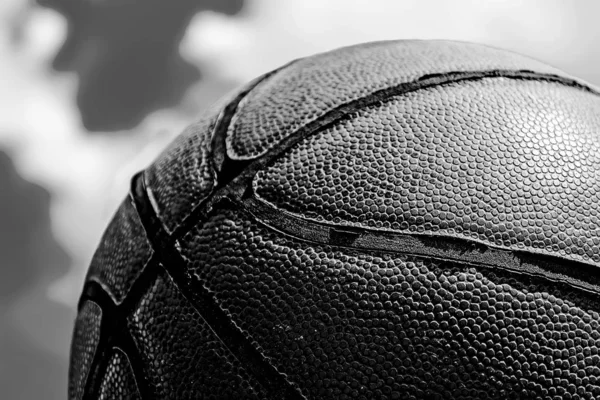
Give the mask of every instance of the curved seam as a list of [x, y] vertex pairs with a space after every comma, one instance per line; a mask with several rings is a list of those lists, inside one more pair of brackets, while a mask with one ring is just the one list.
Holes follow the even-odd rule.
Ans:
[[[194, 293], [191, 287], [191, 278], [185, 269], [187, 263], [175, 246], [177, 239], [188, 233], [190, 229], [207, 217], [207, 214], [219, 200], [229, 196], [239, 199], [250, 186], [255, 174], [304, 139], [351, 116], [355, 112], [369, 106], [415, 91], [463, 81], [491, 78], [503, 78], [553, 82], [583, 90], [598, 95], [597, 91], [574, 80], [551, 74], [543, 74], [522, 70], [492, 70], [461, 73], [430, 74], [413, 81], [382, 89], [360, 98], [341, 105], [301, 127], [262, 154], [251, 160], [245, 161], [231, 160], [232, 178], [221, 187], [215, 188], [188, 213], [171, 235], [167, 234], [158, 217], [158, 211], [151, 205], [143, 204], [148, 202], [149, 188], [145, 185], [143, 173], [137, 175], [132, 182], [132, 193], [140, 218], [155, 251], [162, 259], [172, 261], [174, 265], [163, 265], [166, 271], [177, 284], [181, 291], [217, 334], [212, 323], [206, 317], [198, 308], [197, 299], [210, 301], [213, 313], [217, 307], [221, 315], [223, 310], [218, 307], [209, 291], [200, 282], [199, 293]], [[219, 177], [223, 177], [224, 164], [219, 165], [216, 171], [218, 160], [214, 161], [215, 149], [212, 145], [217, 137], [224, 139], [224, 146], [216, 149], [224, 151], [223, 164], [226, 159], [226, 143], [229, 126], [238, 106], [249, 90], [235, 99], [236, 104], [223, 113], [223, 118], [219, 117], [211, 142], [210, 161], [215, 172]], [[278, 377], [285, 382], [288, 398], [304, 398], [298, 388], [294, 386], [269, 363], [265, 361], [268, 369], [274, 370]], [[229, 318], [222, 322], [233, 324], [233, 330], [244, 337], [244, 342], [236, 345], [247, 346], [244, 351], [257, 352], [263, 361], [264, 357], [243, 335]], [[229, 344], [223, 343], [239, 361], [238, 354], [232, 351]], [[248, 371], [256, 377], [257, 372], [264, 373], [252, 368]], [[222, 335], [217, 335], [221, 341]]]
[[[144, 363], [137, 345], [130, 331], [126, 330], [120, 334], [118, 340], [109, 347], [111, 352], [114, 350], [119, 351], [125, 355], [128, 362], [130, 371], [133, 375], [133, 378], [139, 395], [142, 400], [147, 400], [157, 397], [148, 380], [147, 376], [143, 373], [144, 369]], [[98, 386], [98, 393], [100, 389]]]
[[215, 334], [215, 335], [246, 370], [265, 390], [272, 399], [305, 399], [299, 388], [287, 380], [284, 374], [278, 371], [252, 343], [235, 323], [217, 303], [211, 291], [204, 286], [203, 282], [197, 281], [198, 285], [193, 285], [193, 278], [188, 274], [186, 261], [172, 241], [172, 237], [163, 230], [160, 220], [149, 202], [143, 174], [137, 174], [132, 181], [132, 187], [131, 191], [135, 206], [155, 254], [162, 261], [161, 265], [165, 271], [175, 283], [179, 291], [194, 308]]
[[128, 348], [126, 351], [123, 347], [127, 348], [129, 344], [129, 341], [134, 341], [128, 333], [119, 344], [113, 347], [114, 351], [113, 354], [121, 353], [121, 357], [124, 357], [127, 363], [127, 369], [133, 380], [137, 390], [137, 393], [142, 400], [146, 400], [140, 388], [140, 384], [138, 383], [140, 379], [145, 381], [145, 376], [139, 376], [139, 370], [136, 374], [136, 368], [134, 368], [134, 364], [127, 353], [134, 350]]
[[[83, 380], [83, 392], [80, 399], [86, 399], [88, 395], [88, 389], [91, 384], [92, 379], [90, 377], [95, 375], [94, 362], [97, 358], [99, 353], [101, 352], [100, 344], [102, 343], [102, 323], [105, 318], [105, 313], [103, 308], [99, 301], [92, 299], [86, 299], [89, 303], [98, 308], [100, 312], [100, 322], [98, 328], [98, 340], [95, 344], [94, 350], [90, 364], [85, 376]], [[78, 308], [78, 315], [80, 311]], [[69, 373], [69, 379], [70, 377], [70, 371]]]
[[[100, 329], [100, 338], [98, 342], [96, 353], [90, 365], [90, 372], [85, 387], [84, 399], [93, 399], [97, 394], [101, 383], [102, 375], [109, 361], [108, 355], [115, 341], [118, 341], [126, 330], [124, 322], [155, 279], [158, 271], [155, 267], [155, 255], [152, 255], [136, 278], [126, 297], [119, 303], [115, 303], [111, 295], [101, 283], [91, 279], [85, 283], [82, 295], [80, 299], [80, 304], [87, 300], [95, 301], [103, 311]], [[142, 394], [149, 392], [144, 387], [139, 387]], [[148, 394], [143, 398], [149, 398]]]
[[[400, 254], [449, 262], [460, 262], [476, 266], [502, 269], [510, 272], [542, 278], [555, 283], [559, 282], [594, 296], [600, 301], [600, 270], [596, 265], [546, 254], [541, 254], [525, 251], [499, 248], [480, 242], [474, 242], [465, 238], [454, 238], [447, 236], [405, 234], [400, 232], [379, 231], [335, 225], [304, 220], [267, 206], [261, 208], [260, 200], [248, 198], [242, 201], [223, 198], [222, 203], [230, 203], [229, 209], [239, 211], [248, 215], [258, 223], [270, 230], [292, 239], [316, 245], [347, 249], [362, 254]], [[591, 275], [595, 278], [595, 283], [583, 281]]]
[[[211, 135], [209, 159], [214, 170], [218, 174], [222, 173], [223, 165], [228, 159], [227, 146], [228, 130], [233, 120], [235, 119], [238, 108], [243, 105], [249, 93], [259, 86], [267, 81], [271, 77], [286, 69], [301, 59], [295, 59], [282, 66], [267, 73], [252, 81], [241, 91], [236, 95], [234, 99], [221, 110], [214, 127]], [[221, 181], [221, 179], [216, 180]]]
[[[423, 76], [417, 80], [376, 91], [364, 97], [346, 103], [301, 127], [294, 133], [284, 138], [266, 152], [254, 159], [252, 164], [257, 163], [260, 168], [252, 168], [255, 173], [259, 170], [271, 164], [306, 138], [330, 128], [342, 122], [352, 118], [354, 113], [376, 105], [383, 105], [409, 93], [436, 88], [461, 82], [476, 81], [487, 79], [501, 78], [537, 82], [547, 82], [556, 83], [566, 87], [574, 88], [600, 97], [599, 92], [574, 80], [551, 74], [542, 74], [529, 71], [504, 71], [492, 70], [462, 73], [432, 74]], [[308, 128], [314, 124], [315, 128]], [[259, 164], [259, 160], [266, 160]], [[329, 117], [330, 113], [334, 116]]]
[[[166, 272], [177, 284], [181, 293], [204, 319], [216, 336], [231, 353], [250, 374], [257, 378], [257, 369], [247, 368], [248, 360], [244, 363], [236, 352], [232, 351], [231, 344], [226, 343], [214, 326], [214, 318], [207, 318], [206, 313], [199, 309], [197, 302], [190, 299], [196, 298], [191, 290], [186, 289], [190, 283], [185, 268], [186, 262], [174, 246], [176, 241], [174, 232], [170, 232], [164, 225], [158, 216], [160, 212], [154, 193], [146, 181], [148, 175], [141, 171], [132, 178], [130, 195], [148, 238], [154, 251], [163, 261], [162, 266]], [[252, 82], [222, 109], [212, 129], [209, 152], [207, 157], [213, 181], [213, 187], [208, 194], [195, 205], [193, 209], [199, 208], [206, 200], [212, 196], [216, 188], [223, 180], [223, 165], [227, 164], [226, 139], [229, 126], [239, 105], [254, 88], [276, 73], [298, 60], [294, 60], [289, 63], [277, 69], [266, 74]], [[304, 395], [280, 374], [279, 379], [275, 379], [275, 384], [282, 387], [273, 387], [272, 383], [266, 382], [262, 379], [256, 379], [266, 390], [272, 392], [273, 398], [304, 399]], [[268, 370], [273, 380], [273, 373], [279, 374], [275, 367], [269, 364], [259, 352], [249, 342], [246, 347], [250, 347], [258, 354], [263, 365], [258, 367], [258, 371]], [[211, 305], [214, 314], [216, 305], [209, 292], [201, 293], [202, 301]], [[173, 261], [177, 264], [174, 268], [165, 261]], [[200, 292], [206, 291], [204, 287], [200, 281]], [[229, 320], [233, 326], [228, 327], [236, 329], [235, 324]], [[221, 315], [223, 320], [229, 319], [225, 315]], [[246, 348], [244, 353], [253, 353]], [[181, 228], [177, 225], [175, 231]]]
[[112, 292], [110, 288], [96, 276], [91, 276], [85, 281], [83, 292], [79, 299], [77, 310], [80, 311], [82, 307], [84, 302], [89, 299], [94, 300], [93, 296], [89, 294], [89, 288], [96, 285], [109, 297], [114, 305], [120, 304], [116, 297]]
[[416, 91], [464, 81], [471, 81], [489, 78], [502, 78], [552, 82], [579, 89], [596, 95], [600, 95], [598, 91], [571, 79], [551, 74], [545, 74], [524, 70], [491, 70], [487, 71], [454, 72], [450, 73], [424, 75], [419, 79], [378, 90], [360, 98], [352, 100], [333, 109], [316, 119], [305, 124], [270, 148], [263, 154], [251, 160], [231, 160], [229, 167], [236, 170], [227, 172], [233, 176], [226, 184], [213, 190], [209, 195], [192, 209], [170, 236], [174, 239], [181, 238], [198, 222], [202, 219], [215, 201], [231, 193], [236, 193], [239, 198], [250, 183], [257, 172], [267, 166], [306, 138], [352, 117], [353, 113], [370, 106], [377, 104], [382, 104], [394, 98]]
[[[296, 131], [300, 130], [305, 126], [310, 124], [323, 118], [329, 113], [339, 108], [344, 107], [350, 104], [374, 97], [380, 96], [387, 97], [386, 92], [393, 91], [399, 88], [425, 82], [424, 88], [431, 88], [465, 80], [474, 80], [488, 78], [498, 78], [521, 79], [559, 83], [565, 86], [579, 89], [596, 95], [600, 94], [595, 88], [584, 84], [574, 79], [555, 74], [542, 73], [524, 69], [517, 70], [495, 69], [490, 70], [468, 71], [451, 71], [440, 73], [434, 73], [426, 74], [412, 80], [377, 89], [363, 96], [352, 99], [333, 108], [328, 110], [324, 114], [305, 122]], [[235, 159], [242, 161], [255, 159], [263, 156], [279, 144], [275, 142], [272, 147], [268, 147], [259, 153], [253, 156], [241, 156], [235, 153], [239, 158]], [[430, 85], [428, 81], [439, 81]], [[401, 95], [404, 93], [399, 93], [395, 95]]]
[[[576, 263], [598, 269], [600, 275], [600, 263], [584, 258], [570, 258], [566, 256], [546, 253], [543, 248], [527, 247], [520, 249], [515, 249], [507, 246], [495, 244], [490, 241], [463, 236], [454, 237], [449, 234], [434, 231], [424, 232], [412, 232], [404, 230], [384, 229], [370, 226], [348, 225], [338, 224], [329, 220], [320, 221], [306, 217], [279, 207], [252, 192], [252, 194], [246, 193], [243, 199], [234, 199], [240, 206], [245, 205], [247, 211], [259, 220], [274, 221], [276, 225], [280, 225], [291, 231], [302, 231], [298, 229], [294, 229], [285, 223], [293, 223], [299, 225], [309, 226], [311, 231], [319, 231], [321, 238], [333, 235], [330, 239], [335, 242], [340, 240], [340, 244], [369, 241], [373, 237], [391, 238], [404, 237], [409, 237], [417, 240], [444, 239], [463, 241], [471, 247], [501, 252], [520, 253], [552, 258], [565, 263]], [[339, 243], [327, 242], [322, 243], [335, 245]], [[301, 232], [297, 238], [305, 238]], [[281, 222], [277, 220], [284, 220], [287, 222]]]
[[[492, 70], [488, 70], [476, 71], [486, 75], [489, 73], [491, 75], [483, 77], [498, 78], [504, 77], [511, 78], [526, 78], [530, 80], [550, 81], [551, 82], [560, 83], [565, 86], [581, 89], [586, 92], [592, 93], [600, 96], [600, 92], [595, 88], [576, 79], [556, 74], [545, 73], [537, 72], [532, 70], [522, 69], [509, 70], [501, 69], [496, 69]], [[426, 74], [417, 79], [418, 81], [449, 76], [454, 76], [467, 72], [465, 71], [450, 71], [452, 72]]]
[[[220, 180], [219, 178], [223, 162], [227, 159], [225, 148], [225, 137], [230, 123], [239, 105], [250, 92], [258, 85], [277, 72], [285, 67], [285, 66], [261, 76], [248, 84], [227, 103], [220, 111], [216, 119], [209, 124], [210, 138], [208, 141], [208, 153], [205, 160], [208, 165], [209, 172], [211, 176], [212, 184], [208, 194], [192, 203], [192, 208], [197, 207], [205, 198], [210, 196], [218, 185]], [[161, 208], [160, 204], [151, 187], [145, 184], [149, 201], [156, 215], [160, 215]], [[169, 235], [173, 233], [170, 228], [161, 222], [164, 231]], [[147, 169], [143, 179], [147, 180], [148, 173], [156, 173], [151, 169]], [[174, 230], [178, 230], [179, 226], [175, 226]]]
[[[111, 298], [113, 303], [117, 306], [119, 306], [129, 297], [133, 287], [133, 283], [131, 285], [123, 294], [120, 301], [114, 293], [112, 289], [97, 276], [91, 276], [86, 280], [86, 284], [83, 286], [85, 291], [85, 285], [90, 282], [93, 282], [100, 286], [107, 294]], [[132, 281], [133, 282], [137, 281], [142, 274], [153, 258], [153, 254], [150, 254], [142, 267], [135, 276]], [[79, 303], [78, 307], [82, 306]], [[80, 301], [81, 304], [81, 298]]]

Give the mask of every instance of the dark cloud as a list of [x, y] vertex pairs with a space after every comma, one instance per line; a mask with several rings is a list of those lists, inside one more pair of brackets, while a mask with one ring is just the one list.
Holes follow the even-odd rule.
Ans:
[[89, 131], [109, 131], [130, 129], [138, 124], [149, 112], [177, 104], [187, 89], [202, 76], [201, 71], [181, 58], [178, 51], [179, 43], [190, 20], [197, 12], [209, 10], [231, 14], [237, 13], [243, 5], [243, 0], [101, 0], [97, 1], [73, 0], [38, 0], [38, 4], [55, 9], [68, 19], [68, 37], [53, 62], [54, 69], [61, 71], [74, 71], [79, 77], [77, 101], [84, 125]]
[[[2, 226], [0, 233], [0, 352], [0, 384], [3, 398], [36, 398], [55, 399], [64, 398], [66, 393], [64, 389], [67, 366], [66, 358], [43, 349], [36, 337], [56, 343], [58, 335], [65, 335], [65, 321], [71, 322], [73, 310], [47, 299], [45, 291], [50, 282], [68, 271], [71, 261], [68, 255], [56, 241], [52, 233], [50, 218], [50, 195], [46, 190], [25, 180], [18, 175], [9, 156], [0, 150], [0, 184], [2, 188], [0, 199], [0, 219]], [[14, 311], [24, 301], [35, 299], [28, 312], [15, 318]], [[25, 334], [28, 326], [38, 330], [31, 335]]]

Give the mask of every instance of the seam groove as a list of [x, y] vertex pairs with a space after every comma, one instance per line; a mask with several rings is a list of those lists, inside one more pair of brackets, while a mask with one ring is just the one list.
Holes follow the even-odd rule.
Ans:
[[491, 267], [508, 270], [513, 272], [538, 276], [554, 282], [563, 282], [574, 288], [596, 296], [600, 302], [600, 270], [598, 265], [528, 250], [515, 250], [492, 245], [482, 242], [469, 239], [444, 235], [397, 232], [359, 227], [344, 226], [331, 223], [308, 220], [278, 209], [253, 196], [249, 196], [243, 200], [223, 199], [220, 204], [229, 204], [229, 208], [248, 214], [252, 218], [269, 229], [294, 239], [321, 245], [350, 249], [360, 252], [398, 253]]
[[118, 341], [114, 343], [114, 345], [110, 347], [110, 351], [115, 348], [121, 351], [128, 359], [138, 391], [142, 400], [150, 400], [156, 398], [156, 396], [151, 389], [148, 381], [146, 375], [141, 372], [144, 370], [140, 354], [136, 344], [130, 332], [126, 329], [120, 336]]
[[[209, 290], [200, 282], [192, 289], [192, 279], [186, 269], [186, 262], [175, 246], [176, 242], [192, 228], [206, 218], [209, 212], [223, 199], [230, 198], [237, 200], [247, 196], [254, 175], [307, 137], [351, 117], [356, 112], [366, 107], [388, 101], [392, 98], [423, 89], [464, 81], [471, 81], [489, 78], [503, 78], [533, 81], [551, 82], [578, 89], [600, 96], [598, 91], [572, 79], [550, 74], [543, 74], [525, 70], [488, 70], [490, 71], [456, 72], [425, 75], [413, 81], [382, 89], [360, 98], [343, 104], [301, 127], [261, 155], [251, 160], [232, 160], [227, 156], [226, 145], [229, 126], [241, 101], [250, 91], [271, 74], [265, 75], [236, 97], [230, 104], [225, 107], [214, 128], [211, 144], [210, 160], [217, 174], [217, 185], [206, 198], [194, 207], [172, 234], [166, 232], [149, 200], [143, 172], [138, 173], [133, 179], [131, 193], [138, 214], [157, 257], [163, 261], [162, 265], [182, 293], [205, 320], [222, 342], [267, 391], [271, 398], [298, 399], [305, 398], [296, 386], [288, 381], [284, 374], [279, 373], [247, 339], [217, 304]], [[353, 246], [360, 234], [351, 230], [339, 229], [330, 235], [331, 245]], [[531, 261], [524, 256], [518, 261], [521, 265]], [[258, 221], [272, 229], [268, 224]]]
[[576, 290], [592, 301], [600, 304], [600, 271], [597, 266], [551, 255], [539, 254], [526, 251], [499, 248], [461, 238], [431, 235], [416, 235], [349, 227], [303, 220], [271, 208], [259, 205], [255, 199], [246, 199], [242, 201], [224, 197], [216, 204], [213, 211], [230, 210], [249, 218], [268, 230], [286, 238], [318, 246], [326, 246], [335, 249], [341, 249], [353, 255], [367, 254], [382, 257], [386, 255], [403, 255], [435, 260], [442, 262], [459, 263], [463, 265], [507, 272], [517, 275], [543, 280], [565, 292]]
[[133, 180], [131, 192], [135, 202], [135, 206], [153, 249], [161, 261], [161, 265], [175, 283], [180, 292], [203, 318], [223, 344], [255, 379], [260, 383], [272, 399], [305, 399], [297, 387], [286, 379], [285, 375], [279, 372], [252, 344], [243, 333], [219, 306], [210, 291], [199, 281], [193, 282], [193, 278], [187, 272], [186, 262], [175, 246], [172, 238], [162, 229], [160, 221], [149, 203], [143, 178], [143, 174], [137, 174]]
[[[173, 239], [181, 238], [197, 223], [207, 217], [206, 213], [217, 200], [232, 194], [238, 198], [242, 196], [257, 172], [269, 165], [286, 152], [306, 138], [345, 120], [352, 117], [354, 113], [366, 107], [378, 104], [382, 104], [391, 99], [411, 92], [464, 81], [474, 81], [489, 78], [504, 78], [530, 81], [551, 82], [585, 91], [595, 95], [600, 95], [596, 90], [571, 79], [556, 75], [539, 73], [525, 70], [489, 70], [485, 71], [453, 72], [439, 74], [431, 74], [425, 75], [415, 80], [378, 90], [360, 98], [350, 101], [331, 110], [319, 118], [308, 123], [283, 139], [265, 153], [251, 160], [230, 160], [227, 184], [221, 184], [207, 196], [204, 200], [194, 207], [172, 234]], [[218, 128], [227, 132], [229, 120]]]
[[[96, 399], [100, 388], [101, 381], [109, 360], [109, 354], [113, 346], [127, 330], [125, 322], [127, 317], [134, 309], [138, 302], [156, 278], [158, 271], [155, 260], [156, 256], [152, 255], [133, 284], [124, 300], [120, 304], [116, 304], [110, 295], [100, 283], [93, 281], [86, 282], [80, 300], [80, 307], [86, 299], [95, 302], [102, 308], [102, 316], [100, 330], [100, 338], [97, 345], [95, 354], [90, 366], [83, 399], [88, 400]], [[142, 383], [138, 382], [138, 388], [142, 395], [146, 394], [145, 398], [152, 398], [147, 389], [143, 387]], [[136, 357], [140, 357], [136, 354], [127, 354], [131, 362]]]
[[221, 112], [213, 129], [211, 144], [211, 153], [209, 157], [213, 164], [215, 171], [218, 175], [217, 180], [217, 187], [225, 186], [235, 175], [235, 171], [239, 171], [247, 165], [249, 161], [245, 161], [232, 160], [227, 153], [227, 134], [232, 121], [235, 118], [237, 110], [248, 94], [258, 86], [266, 81], [271, 77], [298, 61], [300, 59], [295, 59], [284, 65], [261, 76], [253, 81], [228, 104], [227, 104]]

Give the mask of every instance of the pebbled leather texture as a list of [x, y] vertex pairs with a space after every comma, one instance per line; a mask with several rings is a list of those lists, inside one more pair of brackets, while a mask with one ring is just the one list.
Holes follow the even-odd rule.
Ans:
[[405, 398], [504, 399], [511, 396], [526, 398], [597, 398], [600, 394], [600, 318], [597, 301], [565, 290], [550, 280], [506, 272], [502, 270], [428, 259], [407, 255], [373, 254], [328, 246], [319, 246], [285, 237], [260, 225], [242, 213], [220, 208], [203, 224], [190, 232], [182, 241], [183, 256], [190, 261], [190, 273], [215, 294], [219, 306], [228, 311], [232, 319], [280, 371], [299, 384], [308, 399], [341, 398]]
[[100, 244], [94, 255], [85, 281], [95, 281], [103, 285], [114, 300], [118, 303], [122, 302], [131, 287], [152, 255], [152, 251], [143, 227], [130, 199], [126, 198], [121, 204], [103, 235]]
[[133, 371], [127, 356], [122, 350], [115, 348], [109, 362], [108, 366], [101, 384], [99, 398], [101, 400], [121, 399], [124, 400], [141, 400], [141, 396], [138, 390]]
[[218, 112], [209, 113], [189, 127], [179, 136], [175, 140], [145, 172], [148, 187], [151, 191], [155, 202], [154, 206], [164, 227], [169, 231], [173, 231], [179, 224], [188, 211], [204, 199], [210, 192], [214, 186], [216, 176], [210, 158], [210, 146], [211, 136], [218, 117]]
[[92, 362], [96, 352], [100, 336], [100, 331], [102, 315], [102, 309], [96, 303], [89, 301], [85, 301], [76, 318], [71, 349], [71, 359], [69, 369], [69, 384], [68, 391], [69, 399], [81, 400], [83, 397], [88, 376]]
[[317, 119], [336, 107], [351, 100], [363, 97], [383, 88], [417, 80], [429, 74], [441, 74], [460, 71], [513, 70], [531, 70], [537, 72], [567, 76], [564, 72], [532, 59], [502, 50], [468, 43], [441, 41], [416, 41], [379, 42], [348, 47], [300, 60], [263, 83], [245, 98], [232, 122], [227, 136], [229, 157], [236, 159], [249, 159], [263, 154], [281, 140], [309, 122]]
[[600, 399], [600, 237], [598, 209], [600, 158], [600, 97], [596, 89], [536, 60], [475, 44], [437, 41], [397, 41], [358, 45], [298, 60], [253, 82], [203, 117], [171, 144], [149, 168], [134, 178], [131, 195], [110, 224], [95, 255], [82, 295], [73, 343], [69, 395], [71, 399], [119, 398], [308, 399]]
[[145, 373], [149, 380], [152, 392], [160, 399], [190, 399], [195, 398], [212, 399], [241, 397], [251, 399], [265, 398], [261, 388], [223, 344], [194, 308], [182, 295], [168, 278], [159, 277], [146, 295], [142, 298], [138, 308], [128, 319], [128, 325], [137, 347], [140, 351]]
[[497, 78], [444, 85], [409, 93], [360, 111], [352, 118], [307, 138], [268, 168], [258, 172], [253, 188], [259, 197], [281, 209], [315, 221], [325, 221], [346, 226], [382, 229], [407, 233], [459, 237], [511, 249], [532, 251], [600, 264], [600, 190], [598, 170], [600, 162], [600, 102], [597, 95], [556, 83]]

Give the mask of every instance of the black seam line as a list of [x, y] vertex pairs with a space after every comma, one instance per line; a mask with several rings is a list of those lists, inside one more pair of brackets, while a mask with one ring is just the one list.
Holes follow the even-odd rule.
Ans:
[[[106, 283], [102, 282], [98, 276], [91, 276], [86, 280], [78, 305], [78, 311], [80, 310], [87, 295], [89, 297], [89, 293], [85, 293], [91, 286], [95, 286], [98, 288], [93, 290], [100, 296], [107, 296], [114, 305], [116, 307], [120, 306], [127, 298], [131, 297], [135, 299], [140, 299], [137, 296], [143, 295], [143, 293], [136, 293], [130, 296], [130, 294], [135, 285], [133, 284], [124, 294], [122, 299], [119, 301], [116, 296], [111, 290]], [[135, 283], [153, 260], [153, 254], [151, 254], [140, 270], [137, 275], [132, 281]], [[93, 296], [89, 298], [93, 299]]]
[[134, 199], [136, 208], [148, 237], [155, 252], [161, 260], [161, 264], [167, 273], [175, 283], [181, 293], [197, 311], [207, 323], [222, 343], [267, 392], [269, 397], [275, 399], [305, 399], [298, 388], [287, 380], [252, 344], [218, 304], [210, 291], [199, 281], [193, 282], [191, 277], [187, 272], [186, 261], [173, 244], [169, 235], [163, 230], [159, 219], [149, 201], [142, 173], [139, 173], [133, 178], [131, 192]]
[[[239, 105], [250, 92], [257, 86], [276, 73], [298, 60], [294, 60], [289, 63], [275, 70], [269, 72], [259, 77], [247, 84], [245, 88], [238, 93], [219, 113], [216, 120], [210, 129], [212, 129], [209, 147], [209, 153], [206, 158], [213, 183], [212, 193], [216, 187], [223, 186], [221, 182], [228, 181], [229, 177], [226, 177], [223, 171], [227, 172], [231, 169], [223, 166], [228, 165], [230, 161], [226, 153], [226, 149], [225, 140], [227, 131], [237, 109]], [[155, 196], [150, 190], [148, 194], [155, 212], [160, 209], [156, 206]], [[169, 228], [163, 225], [163, 230], [168, 234], [172, 233]]]
[[[93, 367], [93, 361], [98, 357], [99, 349], [99, 345], [102, 339], [101, 332], [100, 330], [98, 341], [95, 345], [92, 356], [92, 362], [89, 367], [85, 375], [83, 383], [83, 399], [87, 398], [86, 397], [87, 389], [90, 385], [91, 377], [94, 371], [92, 367]], [[89, 302], [100, 309], [100, 324], [99, 328], [101, 331], [102, 323], [104, 316], [104, 312], [99, 302], [93, 301]], [[81, 307], [78, 307], [78, 311], [77, 316], [81, 311]], [[71, 352], [70, 356], [72, 359], [73, 355], [72, 352], [73, 348], [71, 348]], [[69, 372], [69, 378], [70, 376], [70, 370]], [[69, 382], [70, 387], [71, 382]], [[77, 323], [77, 319], [75, 322]]]
[[214, 126], [211, 138], [211, 150], [209, 158], [215, 171], [220, 175], [217, 180], [222, 185], [224, 181], [228, 181], [227, 177], [223, 176], [223, 171], [227, 172], [228, 168], [226, 166], [231, 161], [227, 155], [226, 146], [226, 142], [227, 132], [234, 116], [240, 104], [252, 90], [272, 76], [287, 68], [300, 59], [295, 59], [282, 66], [263, 75], [252, 81], [231, 101], [221, 111]]
[[[192, 210], [174, 231], [171, 236], [176, 240], [184, 235], [200, 220], [205, 218], [213, 203], [233, 192], [238, 193], [238, 198], [250, 183], [256, 173], [273, 162], [279, 157], [306, 138], [349, 118], [362, 109], [377, 104], [382, 104], [394, 98], [411, 92], [443, 85], [466, 81], [475, 81], [490, 78], [503, 78], [532, 81], [551, 82], [579, 89], [596, 95], [600, 95], [597, 91], [574, 80], [557, 75], [538, 73], [526, 70], [490, 70], [486, 71], [452, 72], [441, 74], [429, 74], [413, 81], [382, 89], [360, 98], [341, 105], [325, 114], [316, 120], [308, 123], [283, 139], [265, 153], [252, 160], [231, 160], [223, 164], [220, 174], [221, 178], [226, 177], [224, 181], [218, 182], [217, 188], [198, 204]], [[230, 119], [223, 121], [218, 130], [226, 135]]]
[[[366, 255], [378, 257], [401, 254], [407, 256], [438, 261], [442, 269], [455, 267], [468, 268], [476, 268], [508, 275], [514, 278], [527, 279], [534, 283], [541, 281], [553, 288], [563, 293], [571, 293], [575, 287], [564, 279], [559, 273], [550, 275], [545, 271], [541, 274], [536, 271], [528, 271], [520, 269], [508, 268], [500, 263], [482, 263], [475, 261], [460, 261], [444, 256], [440, 257], [429, 254], [422, 254], [409, 247], [407, 251], [396, 249], [379, 249], [372, 247], [367, 249], [347, 243], [325, 244], [310, 237], [301, 237], [291, 233], [287, 230], [280, 230], [265, 220], [259, 217], [249, 209], [245, 203], [227, 198], [223, 198], [215, 206], [213, 211], [216, 215], [221, 210], [233, 211], [236, 215], [249, 218], [266, 229], [279, 235], [283, 238], [288, 238], [296, 242], [301, 242], [315, 246], [329, 246], [332, 250], [341, 249], [346, 255], [357, 256]], [[537, 259], [537, 255], [524, 252], [514, 252], [516, 262], [529, 263], [534, 266], [544, 265], [555, 261], [568, 263], [563, 268], [568, 271], [576, 262], [572, 264], [567, 260], [560, 259], [556, 260]], [[442, 246], [464, 245], [462, 253], [485, 251], [490, 250], [484, 246], [479, 245], [479, 249], [471, 249], [472, 244], [465, 240], [446, 238], [440, 242], [436, 241], [440, 237], [431, 237], [431, 243], [438, 247]], [[600, 304], [600, 291], [586, 288], [576, 287], [582, 297], [596, 304]], [[359, 230], [344, 229], [347, 227], [338, 227], [355, 236]], [[596, 268], [584, 263], [583, 267], [593, 268], [597, 276]], [[283, 224], [284, 229], [290, 226]], [[520, 261], [518, 257], [525, 257]], [[410, 236], [408, 235], [396, 235], [400, 236]]]
[[[80, 311], [83, 306], [84, 300], [85, 300], [84, 296], [86, 295], [86, 288], [88, 288], [90, 283], [92, 283], [97, 286], [98, 286], [102, 293], [98, 296], [108, 296], [113, 304], [116, 305], [120, 304], [120, 303], [114, 294], [113, 294], [108, 286], [98, 278], [94, 276], [90, 276], [92, 277], [87, 278], [81, 295], [79, 299], [77, 310]], [[91, 297], [93, 300], [93, 295]]]
[[600, 269], [597, 265], [566, 259], [562, 257], [528, 251], [504, 249], [467, 239], [445, 235], [406, 234], [365, 228], [344, 226], [307, 220], [278, 209], [251, 195], [242, 200], [223, 200], [231, 202], [233, 208], [248, 213], [252, 218], [270, 229], [293, 238], [316, 244], [347, 248], [371, 254], [375, 251], [383, 253], [399, 253], [448, 261], [458, 261], [469, 264], [496, 268], [567, 284], [574, 288], [596, 296], [600, 295]]
[[[156, 256], [152, 255], [132, 285], [127, 296], [120, 304], [116, 304], [111, 296], [100, 283], [92, 280], [86, 282], [80, 300], [80, 306], [86, 301], [93, 301], [102, 308], [102, 316], [100, 330], [100, 336], [88, 375], [83, 400], [91, 400], [97, 398], [104, 372], [108, 363], [109, 353], [113, 345], [126, 330], [126, 319], [134, 310], [141, 298], [147, 291], [158, 275], [158, 269], [156, 263]], [[145, 393], [144, 400], [153, 398], [149, 391], [138, 384], [141, 393]], [[138, 355], [129, 354], [130, 359]]]
[[249, 92], [275, 72], [266, 74], [251, 82], [231, 101], [221, 110], [211, 133], [210, 152], [208, 159], [212, 164], [214, 171], [219, 175], [222, 171], [222, 167], [225, 160], [225, 143], [221, 138], [226, 135], [227, 130], [234, 115], [239, 105]]
[[142, 400], [152, 399], [158, 397], [151, 391], [147, 376], [145, 373], [146, 369], [142, 360], [136, 344], [130, 332], [126, 329], [119, 337], [112, 347], [112, 349], [116, 349], [122, 352], [126, 357], [129, 363], [130, 372], [132, 373], [139, 393]]
[[85, 282], [83, 290], [79, 300], [77, 310], [80, 312], [86, 301], [91, 301], [99, 305], [104, 312], [114, 312], [117, 307], [114, 297], [109, 293], [104, 285], [95, 280], [89, 280]]

